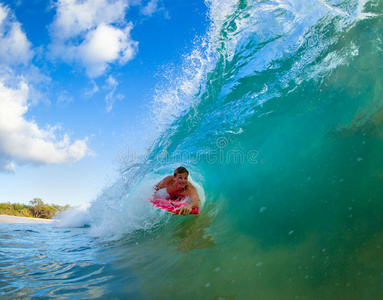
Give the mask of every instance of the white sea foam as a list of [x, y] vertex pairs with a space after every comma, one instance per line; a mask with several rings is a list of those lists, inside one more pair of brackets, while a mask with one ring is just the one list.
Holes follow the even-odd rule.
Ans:
[[90, 209], [91, 217], [91, 226], [90, 233], [92, 236], [99, 237], [110, 240], [116, 240], [133, 231], [143, 229], [149, 229], [156, 225], [161, 220], [163, 216], [159, 214], [155, 214], [155, 211], [148, 201], [153, 193], [153, 187], [157, 179], [149, 178], [143, 178], [128, 192], [126, 185], [122, 180], [118, 181], [111, 187], [106, 190], [93, 202]]
[[[149, 230], [156, 226], [159, 222], [168, 220], [171, 215], [160, 212], [151, 205], [149, 201], [154, 195], [154, 186], [165, 177], [164, 172], [147, 174], [140, 179], [129, 191], [126, 187], [126, 183], [122, 179], [118, 181], [111, 187], [107, 189], [95, 200], [87, 211], [89, 215], [90, 234], [95, 237], [99, 237], [106, 240], [117, 240], [137, 230]], [[190, 177], [189, 180], [196, 188], [200, 197], [202, 204], [205, 202], [205, 195], [201, 185], [196, 182]]]
[[151, 113], [146, 121], [149, 127], [148, 132], [149, 134], [147, 138], [153, 140], [167, 128], [178, 118], [194, 104], [198, 100], [195, 96], [199, 91], [201, 84], [206, 77], [207, 72], [211, 70], [215, 65], [215, 58], [209, 42], [209, 38], [205, 37], [195, 37], [194, 48], [190, 53], [184, 55], [182, 65], [179, 71], [174, 71], [164, 66], [165, 71], [162, 74], [164, 81], [157, 85], [151, 103], [148, 105]]
[[82, 227], [86, 225], [89, 225], [90, 219], [89, 209], [90, 205], [89, 203], [86, 203], [82, 205], [81, 206], [72, 208], [61, 213], [61, 215], [56, 215], [54, 219], [54, 221], [52, 225], [54, 227]]

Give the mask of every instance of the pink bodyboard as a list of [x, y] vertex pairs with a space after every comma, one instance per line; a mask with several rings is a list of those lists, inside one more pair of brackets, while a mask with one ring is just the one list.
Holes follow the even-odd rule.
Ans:
[[[163, 211], [174, 214], [178, 214], [179, 210], [180, 207], [189, 204], [188, 202], [182, 201], [175, 201], [165, 198], [159, 198], [157, 197], [150, 201], [153, 206]], [[198, 214], [200, 209], [199, 207], [195, 207], [197, 208], [193, 208], [190, 214]]]

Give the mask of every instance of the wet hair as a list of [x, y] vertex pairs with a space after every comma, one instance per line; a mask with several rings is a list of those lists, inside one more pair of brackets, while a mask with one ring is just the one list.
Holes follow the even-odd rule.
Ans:
[[174, 175], [176, 178], [177, 174], [181, 174], [186, 173], [188, 177], [189, 173], [189, 172], [185, 167], [181, 166], [177, 168], [174, 172]]

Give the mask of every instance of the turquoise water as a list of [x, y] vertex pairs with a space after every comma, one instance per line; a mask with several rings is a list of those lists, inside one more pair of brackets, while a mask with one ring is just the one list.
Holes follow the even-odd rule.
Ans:
[[126, 268], [122, 277], [121, 269], [114, 266], [115, 254], [113, 247], [105, 243], [100, 243], [89, 236], [87, 230], [83, 228], [54, 228], [50, 225], [42, 224], [20, 224], [0, 223], [0, 295], [2, 299], [95, 299], [107, 297], [134, 299], [141, 299], [142, 297], [139, 291], [138, 279]]
[[[205, 37], [200, 39], [182, 67], [166, 87], [158, 90], [151, 105], [154, 123], [151, 147], [139, 154], [129, 146], [118, 154], [121, 166], [121, 176], [112, 186], [105, 188], [89, 208], [71, 212], [53, 227], [45, 225], [2, 225], [1, 295], [11, 298], [34, 297], [92, 298], [175, 299], [383, 299], [383, 170], [383, 3], [379, 1], [282, 0], [278, 1], [209, 1], [211, 27]], [[200, 216], [176, 217], [158, 213], [147, 202], [153, 185], [181, 164], [187, 167], [203, 201]]]

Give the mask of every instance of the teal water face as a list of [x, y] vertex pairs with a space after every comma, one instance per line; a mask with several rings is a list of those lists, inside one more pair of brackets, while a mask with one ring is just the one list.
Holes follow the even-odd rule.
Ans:
[[[166, 291], [170, 283], [175, 297], [180, 298], [189, 293], [208, 299], [356, 299], [383, 299], [383, 265], [380, 259], [383, 245], [382, 163], [383, 45], [382, 4], [377, 2], [333, 1], [324, 8], [320, 2], [296, 2], [280, 6], [267, 2], [273, 9], [265, 8], [266, 3], [240, 1], [233, 13], [228, 15], [218, 31], [216, 65], [207, 75], [192, 107], [179, 118], [170, 132], [165, 132], [149, 160], [154, 168], [162, 171], [166, 163], [173, 167], [180, 163], [190, 168], [205, 189], [206, 203], [200, 218], [181, 223], [180, 238], [165, 238], [179, 243], [172, 252], [177, 254], [177, 259], [164, 260], [169, 267], [157, 266], [164, 280], [159, 283], [153, 278], [147, 285], [148, 291]], [[156, 249], [156, 242], [151, 241], [152, 247]], [[184, 285], [186, 278], [192, 282]], [[170, 234], [160, 233], [161, 238]], [[311, 10], [317, 14], [314, 19]]]
[[[378, 1], [295, 1], [209, 1], [212, 25], [202, 49], [207, 50], [201, 58], [198, 85], [179, 93], [160, 91], [157, 99], [172, 99], [177, 93], [176, 108], [159, 110], [162, 131], [142, 160], [123, 164], [121, 177], [95, 200], [85, 215], [90, 228], [83, 229], [84, 238], [92, 245], [84, 254], [84, 261], [98, 266], [95, 271], [83, 269], [68, 281], [57, 272], [51, 275], [57, 281], [50, 286], [47, 278], [40, 277], [34, 284], [43, 287], [43, 295], [48, 295], [50, 288], [57, 293], [57, 284], [78, 287], [77, 281], [88, 286], [80, 294], [95, 298], [99, 296], [120, 298], [125, 295], [146, 299], [383, 299], [383, 226], [382, 182], [383, 178], [383, 108], [383, 3]], [[204, 203], [200, 216], [178, 217], [161, 214], [151, 208], [147, 200], [151, 195], [153, 185], [181, 164], [187, 167]], [[74, 298], [75, 292], [61, 290], [61, 297]], [[68, 252], [55, 248], [55, 256]], [[64, 269], [66, 261], [57, 263]]]

